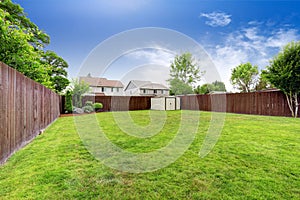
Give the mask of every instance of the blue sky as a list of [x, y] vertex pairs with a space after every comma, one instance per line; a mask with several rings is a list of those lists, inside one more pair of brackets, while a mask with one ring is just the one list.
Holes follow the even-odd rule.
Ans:
[[[69, 77], [75, 77], [81, 72], [88, 73], [81, 70], [85, 62], [96, 47], [109, 40], [115, 35], [129, 30], [146, 27], [157, 27], [175, 31], [197, 42], [208, 54], [219, 73], [221, 80], [226, 83], [227, 89], [232, 90], [229, 80], [231, 69], [241, 63], [249, 61], [262, 69], [267, 65], [269, 60], [288, 42], [300, 39], [300, 1], [212, 1], [190, 0], [97, 0], [13, 0], [24, 8], [29, 18], [51, 37], [51, 43], [48, 48], [55, 51], [69, 63]], [[125, 85], [129, 79], [146, 79], [163, 83], [168, 77], [168, 67], [176, 52], [168, 52], [168, 44], [156, 43], [152, 49], [144, 49], [121, 55], [111, 63], [108, 70], [100, 74], [92, 73], [92, 75], [122, 80]], [[179, 51], [186, 51], [182, 47]], [[128, 42], [135, 39], [131, 38]]]

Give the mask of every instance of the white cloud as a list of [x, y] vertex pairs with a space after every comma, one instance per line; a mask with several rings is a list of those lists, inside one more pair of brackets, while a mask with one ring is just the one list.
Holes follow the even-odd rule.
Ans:
[[254, 65], [256, 65], [261, 69], [268, 65], [270, 60], [279, 52], [281, 48], [289, 42], [300, 39], [299, 33], [294, 29], [289, 29], [275, 28], [271, 30], [266, 31], [265, 29], [258, 26], [253, 27], [251, 22], [251, 27], [241, 28], [224, 36], [222, 43], [217, 45], [208, 44], [206, 49], [210, 55], [216, 66], [222, 76], [222, 78], [226, 85], [227, 89], [233, 91], [233, 87], [231, 86], [230, 81], [231, 70], [235, 67], [242, 63], [250, 62]]
[[[235, 67], [242, 63], [250, 62], [262, 69], [269, 64], [269, 60], [278, 53], [281, 48], [290, 41], [300, 39], [298, 31], [289, 27], [266, 29], [265, 24], [259, 25], [254, 25], [255, 23], [248, 24], [246, 27], [241, 27], [234, 31], [227, 34], [222, 33], [221, 43], [216, 44], [212, 43], [214, 40], [207, 39], [201, 42], [206, 51], [208, 52], [216, 67], [221, 77], [221, 81], [225, 83], [228, 91], [234, 91], [234, 90], [230, 83], [231, 70]], [[151, 48], [139, 49], [129, 52], [121, 57], [114, 63], [113, 63], [111, 68], [116, 70], [111, 73], [119, 75], [115, 79], [122, 77], [123, 84], [127, 84], [130, 79], [148, 80], [166, 84], [166, 81], [169, 77], [169, 67], [177, 52], [171, 52], [159, 45], [153, 44]], [[197, 52], [191, 51], [193, 55], [198, 55], [198, 58], [207, 58], [200, 62], [201, 70], [207, 71], [203, 81], [211, 82], [216, 80], [219, 77], [209, 68], [214, 68], [210, 63], [208, 57], [201, 52]]]
[[128, 71], [125, 73], [123, 75], [120, 79], [122, 83], [123, 83], [126, 85], [128, 84], [130, 80], [140, 80], [151, 81], [151, 82], [163, 84], [167, 86], [168, 85], [167, 80], [168, 78], [169, 80], [169, 67], [159, 65], [151, 64], [146, 64], [148, 65], [144, 65], [136, 66], [129, 71]]
[[286, 30], [282, 29], [277, 30], [273, 31], [272, 36], [267, 39], [266, 44], [269, 47], [280, 48], [289, 42], [294, 41], [298, 39], [299, 39], [299, 34], [298, 36], [297, 30], [293, 29]]
[[213, 12], [211, 13], [202, 13], [201, 12], [200, 17], [204, 17], [208, 19], [207, 20], [205, 23], [210, 26], [215, 27], [221, 26], [222, 27], [227, 26], [231, 21], [231, 15], [229, 15], [223, 12]]
[[148, 80], [153, 82], [160, 83], [166, 85], [168, 84], [166, 80], [169, 79], [169, 67], [175, 56], [174, 53], [171, 52], [161, 48], [158, 46], [157, 48], [153, 49], [143, 49], [135, 51], [127, 55], [127, 58], [133, 61], [137, 61], [139, 64], [136, 68], [136, 66], [132, 70], [128, 72], [124, 78], [127, 81], [129, 81], [128, 78], [135, 79], [133, 78], [140, 80]]
[[255, 41], [259, 41], [264, 40], [264, 36], [259, 35], [258, 33], [258, 29], [255, 27], [251, 28], [248, 28], [244, 29], [244, 33], [245, 31], [244, 35], [249, 39]]
[[145, 80], [163, 84], [167, 85], [166, 79], [169, 79], [169, 67], [175, 56], [173, 53], [158, 46], [154, 48], [150, 48], [138, 49], [127, 53], [117, 59], [109, 68], [103, 76], [114, 79], [120, 79], [125, 86], [130, 80]]
[[143, 63], [140, 64], [156, 64], [169, 67], [171, 62], [174, 58], [175, 56], [173, 53], [163, 49], [159, 48], [155, 49], [143, 49], [134, 51], [127, 55], [126, 55], [128, 59], [138, 60]]
[[248, 25], [260, 25], [264, 23], [259, 21], [254, 20], [249, 22], [248, 21]]

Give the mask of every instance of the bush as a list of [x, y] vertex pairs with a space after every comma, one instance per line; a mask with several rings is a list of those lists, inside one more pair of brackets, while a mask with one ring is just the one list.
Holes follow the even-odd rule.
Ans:
[[85, 106], [89, 106], [93, 107], [93, 102], [91, 101], [86, 101], [85, 104]]
[[72, 113], [73, 109], [72, 102], [72, 93], [69, 91], [67, 91], [65, 97], [65, 112], [68, 113]]
[[101, 103], [94, 103], [93, 106], [96, 111], [97, 111], [103, 108], [103, 104]]
[[92, 106], [88, 105], [87, 105], [82, 108], [84, 112], [89, 113], [93, 112], [94, 110], [94, 108]]

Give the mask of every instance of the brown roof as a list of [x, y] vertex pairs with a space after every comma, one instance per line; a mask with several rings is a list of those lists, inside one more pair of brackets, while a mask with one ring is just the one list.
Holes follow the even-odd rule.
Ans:
[[105, 87], [117, 87], [122, 88], [124, 87], [122, 83], [120, 81], [116, 80], [109, 80], [105, 78], [89, 77], [79, 77], [79, 81], [83, 81], [88, 84], [90, 85], [88, 86]]

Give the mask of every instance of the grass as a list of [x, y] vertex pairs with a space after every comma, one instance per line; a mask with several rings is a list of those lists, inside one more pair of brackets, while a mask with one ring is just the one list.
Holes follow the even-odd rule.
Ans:
[[[0, 199], [300, 199], [300, 119], [289, 118], [226, 114], [226, 119], [221, 136], [212, 151], [204, 158], [199, 158], [199, 152], [209, 126], [211, 113], [201, 112], [199, 128], [194, 141], [187, 151], [175, 162], [168, 166], [153, 172], [135, 174], [118, 171], [105, 166], [88, 152], [81, 141], [75, 127], [73, 117], [60, 118], [41, 135], [36, 138], [33, 142], [12, 156], [4, 166], [0, 167]], [[176, 135], [180, 118], [180, 111], [169, 111], [167, 115], [167, 120], [163, 129], [160, 133], [148, 138], [138, 138], [124, 134], [120, 128], [114, 123], [113, 113], [100, 113], [96, 116], [107, 137], [117, 145], [131, 152], [147, 152], [163, 147]], [[150, 121], [147, 111], [135, 111], [130, 113], [136, 124], [147, 125]], [[89, 126], [89, 119], [91, 115], [77, 117]]]

